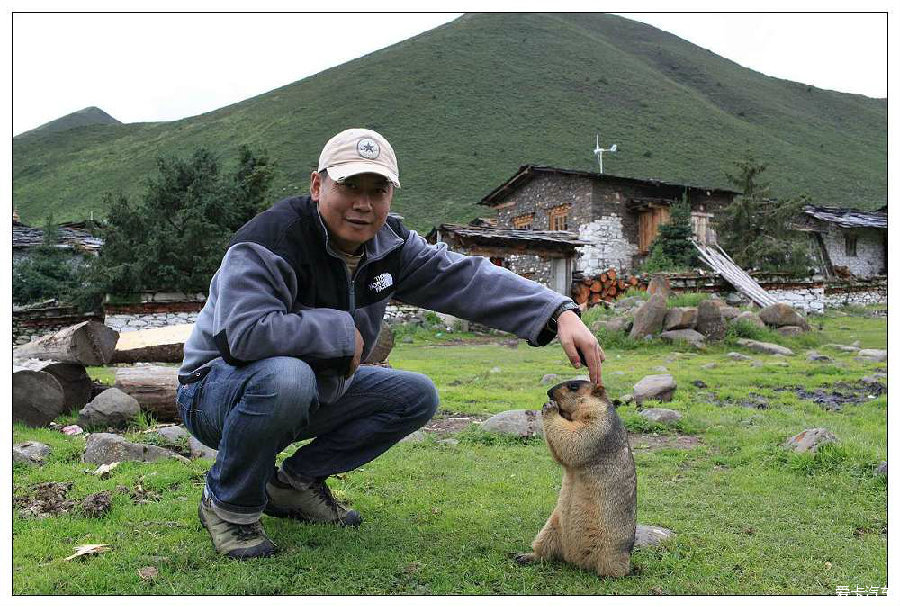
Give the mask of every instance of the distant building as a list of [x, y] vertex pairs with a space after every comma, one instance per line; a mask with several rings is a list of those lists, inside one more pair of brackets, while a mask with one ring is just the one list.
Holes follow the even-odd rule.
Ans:
[[[75, 256], [86, 254], [97, 255], [103, 244], [103, 240], [92, 235], [88, 228], [87, 222], [69, 222], [58, 225], [58, 241], [55, 246], [60, 249], [68, 250]], [[18, 214], [14, 212], [13, 218], [12, 237], [13, 263], [15, 264], [28, 257], [31, 251], [43, 243], [44, 229], [27, 226], [19, 221]]]
[[712, 225], [714, 214], [731, 203], [739, 191], [633, 178], [546, 166], [524, 165], [512, 176], [482, 199], [481, 203], [497, 210], [497, 228], [527, 230], [570, 231], [581, 241], [589, 243], [581, 248], [581, 256], [576, 263], [576, 269], [587, 275], [593, 275], [612, 267], [622, 272], [634, 271], [648, 254], [652, 242], [658, 234], [659, 226], [669, 220], [671, 205], [686, 195], [691, 208], [691, 222], [696, 236], [701, 243], [715, 243], [715, 235]]
[[843, 208], [806, 205], [801, 215], [794, 223], [793, 227], [810, 234], [821, 256], [823, 274], [829, 278], [868, 278], [887, 274], [887, 206], [871, 212]]

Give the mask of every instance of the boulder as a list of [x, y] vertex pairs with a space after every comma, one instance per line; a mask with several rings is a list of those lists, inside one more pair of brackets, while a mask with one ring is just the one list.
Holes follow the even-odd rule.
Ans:
[[633, 318], [628, 316], [623, 316], [610, 319], [606, 323], [606, 328], [608, 332], [627, 332], [631, 330], [634, 322]]
[[887, 474], [888, 463], [886, 461], [882, 461], [874, 472], [878, 475], [886, 476]]
[[558, 374], [554, 374], [545, 374], [540, 381], [540, 385], [548, 385], [552, 383], [557, 382], [558, 378]]
[[652, 408], [648, 409], [645, 409], [640, 412], [641, 416], [651, 421], [668, 425], [672, 425], [679, 421], [682, 417], [681, 413], [672, 409], [658, 408]]
[[86, 442], [86, 449], [81, 461], [86, 463], [105, 464], [127, 461], [150, 462], [171, 458], [186, 462], [190, 460], [167, 449], [153, 445], [134, 443], [128, 442], [120, 435], [105, 433], [96, 433], [88, 436]]
[[13, 463], [24, 463], [30, 465], [42, 465], [51, 452], [51, 448], [47, 445], [36, 441], [27, 441], [29, 442], [18, 443], [13, 445]]
[[664, 320], [667, 313], [666, 300], [662, 294], [656, 293], [639, 309], [635, 312], [634, 319], [634, 324], [629, 335], [633, 339], [640, 339], [658, 333], [662, 330]]
[[715, 303], [719, 300], [704, 300], [698, 305], [697, 314], [696, 330], [700, 333], [712, 340], [720, 340], [725, 337], [726, 327], [721, 312], [721, 308]]
[[646, 400], [670, 401], [674, 392], [677, 388], [677, 384], [671, 374], [659, 374], [646, 376], [634, 385], [634, 397], [636, 405], [640, 405]]
[[787, 337], [795, 337], [801, 335], [805, 332], [803, 328], [798, 326], [783, 326], [777, 328], [776, 331], [781, 335]]
[[660, 338], [665, 341], [675, 343], [673, 342], [684, 341], [695, 347], [700, 347], [704, 345], [705, 339], [703, 335], [692, 329], [686, 328], [684, 329], [672, 330], [664, 331], [660, 334]]
[[216, 459], [218, 451], [207, 446], [191, 435], [188, 440], [188, 444], [190, 449], [191, 459], [209, 459], [214, 461]]
[[753, 325], [759, 328], [765, 328], [765, 324], [759, 317], [756, 313], [749, 311], [743, 311], [731, 320], [731, 322], [743, 321]]
[[636, 529], [634, 545], [634, 549], [658, 546], [664, 542], [676, 537], [676, 534], [670, 530], [662, 527], [641, 525], [637, 524]]
[[729, 306], [723, 306], [719, 308], [722, 318], [727, 322], [732, 320], [739, 316], [743, 312], [736, 308]]
[[173, 445], [177, 445], [183, 441], [187, 441], [191, 435], [184, 427], [180, 425], [169, 426], [158, 428], [155, 433], [164, 440], [168, 444]]
[[399, 441], [400, 442], [423, 442], [426, 437], [425, 433], [421, 430], [416, 430]]
[[615, 310], [630, 310], [634, 308], [640, 307], [644, 302], [643, 298], [636, 296], [629, 296], [615, 301], [614, 306]]
[[671, 296], [672, 293], [670, 283], [667, 277], [663, 275], [656, 275], [651, 278], [647, 288], [647, 293], [651, 295], [660, 294], [666, 299]]
[[743, 338], [737, 340], [737, 344], [750, 349], [756, 352], [764, 354], [792, 356], [794, 352], [788, 348], [770, 343]]
[[861, 349], [858, 353], [858, 358], [868, 361], [875, 362], [883, 362], [887, 360], [887, 351], [878, 349]]
[[811, 428], [805, 430], [797, 435], [787, 439], [785, 446], [792, 449], [795, 453], [814, 452], [823, 444], [838, 442], [836, 436], [825, 428]]
[[832, 348], [843, 352], [856, 353], [860, 352], [860, 348], [857, 346], [837, 344], [828, 344], [824, 347]]
[[140, 414], [140, 405], [135, 398], [116, 388], [111, 388], [102, 392], [80, 410], [77, 425], [87, 428], [96, 426], [124, 428]]
[[801, 327], [805, 330], [809, 330], [809, 326], [807, 322], [794, 308], [787, 304], [783, 303], [776, 303], [765, 307], [760, 311], [759, 315], [765, 324], [772, 327], [797, 326]]
[[541, 411], [519, 409], [504, 411], [493, 416], [484, 421], [481, 426], [485, 431], [522, 437], [543, 436], [543, 427]]
[[12, 421], [21, 422], [32, 427], [44, 427], [64, 412], [65, 404], [65, 396], [64, 391], [56, 377], [47, 372], [30, 370], [26, 368], [14, 365], [12, 381]]
[[691, 328], [695, 326], [697, 318], [697, 309], [688, 307], [678, 307], [674, 308], [670, 308], [666, 314], [663, 324], [663, 330], [673, 330]]
[[740, 353], [734, 352], [729, 352], [726, 356], [732, 360], [737, 362], [744, 361], [751, 361], [754, 359], [751, 357]]
[[718, 363], [708, 363], [700, 366], [701, 369], [708, 370], [714, 369], [718, 367]]
[[833, 362], [832, 358], [825, 355], [819, 353], [814, 350], [807, 352], [807, 360], [811, 362], [820, 362], [829, 363]]

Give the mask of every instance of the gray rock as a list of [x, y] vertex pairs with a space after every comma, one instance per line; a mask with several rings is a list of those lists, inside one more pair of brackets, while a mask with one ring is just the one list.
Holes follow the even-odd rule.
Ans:
[[209, 459], [214, 461], [216, 459], [218, 451], [207, 446], [191, 435], [188, 440], [191, 455], [191, 459]]
[[878, 475], [886, 476], [887, 474], [888, 463], [886, 461], [882, 461], [874, 472]]
[[817, 451], [818, 447], [824, 444], [837, 442], [835, 435], [825, 428], [811, 428], [805, 430], [799, 434], [788, 439], [785, 444], [786, 447], [790, 448], [797, 453], [802, 453], [810, 451], [814, 452]]
[[601, 330], [608, 330], [608, 325], [607, 321], [603, 320], [597, 320], [591, 324], [590, 329], [593, 332], [597, 332]]
[[656, 294], [660, 294], [666, 299], [672, 295], [670, 283], [667, 277], [663, 275], [657, 275], [652, 277], [648, 285], [647, 292], [652, 296]]
[[606, 328], [608, 332], [629, 332], [633, 326], [634, 320], [630, 317], [617, 317], [608, 320], [606, 323]]
[[828, 344], [824, 347], [826, 347], [838, 350], [844, 352], [853, 353], [857, 353], [861, 350], [858, 346], [854, 346], [850, 345], [850, 346], [838, 344]]
[[721, 307], [717, 305], [715, 300], [704, 300], [698, 305], [697, 314], [696, 330], [700, 333], [712, 340], [720, 340], [724, 338], [726, 330], [726, 326], [721, 313]]
[[18, 443], [13, 445], [13, 463], [23, 463], [31, 465], [42, 465], [51, 452], [51, 448], [47, 445], [36, 441], [27, 441], [29, 442]]
[[425, 433], [421, 430], [416, 430], [416, 431], [408, 435], [398, 442], [423, 442], [426, 437]]
[[663, 328], [666, 331], [672, 330], [694, 328], [697, 318], [697, 309], [689, 307], [675, 307], [668, 310], [664, 319]]
[[739, 316], [743, 312], [736, 308], [729, 306], [724, 306], [720, 308], [720, 312], [723, 319], [727, 322], [733, 320]]
[[738, 292], [733, 291], [728, 293], [725, 297], [724, 302], [730, 306], [738, 306], [742, 304], [745, 299], [743, 295]]
[[133, 397], [117, 388], [109, 388], [100, 393], [79, 412], [77, 425], [87, 428], [100, 426], [121, 428], [127, 426], [129, 422], [138, 417], [140, 410], [139, 402]]
[[441, 439], [437, 441], [436, 440], [437, 444], [449, 446], [453, 446], [458, 445], [460, 441], [456, 439], [452, 438], [444, 438], [446, 439]]
[[858, 358], [873, 362], [883, 362], [887, 360], [887, 351], [878, 349], [861, 349], [858, 353]]
[[708, 370], [714, 369], [718, 367], [718, 363], [708, 363], [700, 366], [701, 369]]
[[404, 336], [400, 341], [405, 344], [410, 344], [414, 342], [414, 339], [410, 336]]
[[494, 366], [489, 371], [490, 374], [497, 374], [502, 372], [502, 370], [500, 367]]
[[657, 333], [661, 331], [665, 317], [667, 313], [666, 302], [666, 298], [660, 293], [656, 293], [634, 314], [634, 323], [629, 336], [633, 339], [640, 339]]
[[795, 337], [803, 334], [805, 331], [802, 327], [796, 326], [783, 326], [777, 328], [776, 331], [781, 335], [787, 337]]
[[828, 363], [833, 362], [833, 358], [821, 354], [814, 350], [810, 350], [812, 351], [807, 352], [807, 360], [811, 362], [823, 362]]
[[668, 373], [668, 369], [664, 366], [660, 365], [655, 367], [652, 370], [658, 373]]
[[639, 307], [642, 305], [645, 300], [640, 297], [636, 296], [630, 296], [615, 301], [614, 306], [615, 310], [628, 310]]
[[884, 384], [886, 381], [887, 375], [883, 373], [874, 373], [871, 375], [862, 377], [859, 381], [868, 384]]
[[486, 431], [522, 437], [543, 436], [543, 427], [541, 411], [519, 409], [504, 411], [493, 416], [484, 421], [480, 427]]
[[774, 327], [793, 326], [798, 326], [808, 331], [809, 326], [806, 320], [792, 307], [785, 303], [776, 303], [765, 307], [760, 311], [759, 316], [766, 325]]
[[672, 425], [679, 421], [682, 417], [681, 413], [672, 409], [658, 408], [652, 408], [648, 409], [645, 409], [640, 412], [641, 416], [651, 421], [668, 425]]
[[636, 404], [640, 405], [646, 400], [670, 401], [674, 392], [677, 388], [677, 384], [671, 374], [647, 375], [634, 385], [634, 396]]
[[638, 549], [658, 546], [667, 541], [676, 537], [676, 534], [672, 531], [663, 527], [642, 525], [638, 524], [636, 527], [634, 549]]
[[752, 357], [740, 353], [734, 352], [729, 352], [726, 356], [734, 361], [753, 361]]
[[540, 385], [547, 385], [557, 381], [558, 379], [558, 374], [545, 374], [540, 381]]
[[748, 348], [758, 353], [774, 355], [775, 354], [790, 356], [794, 355], [794, 352], [788, 348], [771, 343], [742, 338], [737, 340], [737, 344]]
[[170, 458], [185, 462], [190, 460], [167, 449], [158, 446], [128, 442], [120, 435], [105, 433], [95, 433], [87, 437], [85, 452], [81, 460], [86, 463], [105, 464], [127, 461], [152, 462]]
[[736, 322], [740, 321], [749, 323], [759, 328], [765, 328], [765, 324], [759, 317], [756, 313], [749, 311], [743, 311], [741, 312], [729, 322]]
[[189, 439], [192, 435], [182, 426], [178, 425], [176, 426], [168, 426], [157, 429], [156, 434], [166, 441], [169, 445], [177, 445], [183, 441]]
[[694, 329], [686, 328], [687, 329], [668, 330], [660, 333], [660, 338], [664, 341], [672, 343], [680, 341], [684, 341], [693, 346], [700, 347], [705, 344], [705, 337]]

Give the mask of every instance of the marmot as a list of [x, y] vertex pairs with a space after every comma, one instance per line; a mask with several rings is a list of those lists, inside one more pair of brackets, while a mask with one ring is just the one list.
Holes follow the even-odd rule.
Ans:
[[558, 384], [548, 391], [550, 401], [544, 405], [542, 412], [545, 438], [554, 459], [566, 468], [556, 508], [532, 543], [533, 552], [517, 555], [516, 560], [522, 564], [547, 559], [563, 560], [582, 568], [595, 571], [602, 576], [617, 577], [627, 575], [631, 568], [630, 561], [636, 530], [636, 470], [626, 431], [612, 404], [608, 400], [603, 386], [584, 381], [569, 381]]

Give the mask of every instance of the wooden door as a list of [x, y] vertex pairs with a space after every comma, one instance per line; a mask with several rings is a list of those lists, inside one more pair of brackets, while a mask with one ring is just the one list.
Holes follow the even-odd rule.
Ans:
[[668, 207], [652, 207], [640, 212], [639, 217], [639, 249], [641, 254], [647, 254], [653, 241], [659, 233], [659, 225], [669, 222], [670, 214]]

